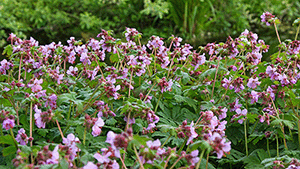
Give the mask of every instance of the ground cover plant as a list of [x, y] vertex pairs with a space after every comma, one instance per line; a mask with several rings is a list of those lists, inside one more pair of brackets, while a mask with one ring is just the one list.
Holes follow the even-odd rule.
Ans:
[[[133, 28], [126, 28], [123, 40], [114, 38], [112, 32], [103, 30], [96, 38], [92, 38], [85, 44], [71, 37], [66, 45], [54, 42], [48, 45], [40, 45], [35, 39], [23, 40], [11, 33], [8, 39], [10, 43], [3, 52], [8, 57], [0, 62], [0, 85], [1, 89], [0, 104], [0, 147], [1, 151], [0, 164], [2, 168], [155, 168], [299, 168], [300, 124], [299, 110], [300, 78], [300, 62], [299, 57], [300, 43], [297, 39], [298, 32], [294, 40], [281, 41], [277, 31], [278, 19], [266, 11], [261, 17], [262, 22], [269, 26], [274, 26], [279, 41], [278, 52], [271, 56], [271, 62], [261, 61], [262, 54], [268, 51], [269, 46], [254, 33], [246, 30], [236, 39], [229, 37], [225, 43], [210, 43], [203, 47], [195, 48], [188, 44], [181, 44], [182, 38], [172, 36], [166, 40], [153, 35], [145, 45], [140, 42], [142, 34]], [[299, 19], [293, 23], [299, 26]]]

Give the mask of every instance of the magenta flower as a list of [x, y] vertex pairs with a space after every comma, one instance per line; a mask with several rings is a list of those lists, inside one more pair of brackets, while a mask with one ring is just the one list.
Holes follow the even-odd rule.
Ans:
[[225, 78], [221, 81], [222, 85], [222, 87], [225, 87], [223, 88], [227, 89], [230, 88], [228, 89], [232, 89], [235, 87], [232, 85], [232, 81], [230, 80], [232, 80], [230, 76], [229, 79]]
[[161, 48], [159, 47], [163, 46], [164, 42], [163, 43], [162, 38], [156, 36], [152, 36], [151, 38], [152, 39], [148, 41], [147, 47], [151, 50]]
[[139, 34], [141, 34], [134, 28], [126, 28], [125, 33], [125, 37], [127, 41], [134, 41], [134, 38]]
[[195, 122], [191, 122], [190, 127], [190, 135], [188, 140], [187, 141], [186, 145], [188, 145], [192, 140], [198, 136], [199, 135], [195, 132], [195, 128], [193, 127], [194, 123]]
[[40, 109], [38, 109], [37, 105], [34, 106], [34, 111], [37, 113], [34, 114], [35, 120], [35, 124], [36, 124], [38, 128], [45, 128], [45, 121], [44, 123], [41, 116], [42, 112]]
[[101, 134], [101, 129], [104, 125], [104, 122], [101, 117], [98, 117], [98, 120], [97, 120], [92, 128], [92, 135], [95, 137]]
[[[247, 109], [242, 109], [244, 110], [238, 109], [236, 110], [237, 116], [236, 118], [239, 118], [241, 116], [245, 116], [243, 117], [247, 116]], [[245, 119], [246, 118], [242, 118], [238, 120], [238, 123], [242, 124]]]
[[14, 119], [12, 115], [12, 118], [8, 118], [8, 116], [3, 122], [2, 127], [7, 130], [8, 130], [14, 127], [15, 125]]
[[251, 104], [253, 104], [257, 102], [259, 97], [258, 93], [259, 95], [259, 92], [253, 91], [251, 91], [251, 96], [250, 94], [251, 98]]
[[275, 95], [276, 91], [274, 90], [269, 86], [268, 85], [267, 92], [268, 94], [269, 92], [271, 99], [272, 97], [273, 102], [275, 99]]
[[250, 88], [254, 89], [259, 85], [260, 85], [261, 82], [258, 81], [258, 77], [254, 78], [251, 77], [248, 81], [247, 86]]
[[94, 158], [98, 160], [98, 162], [102, 164], [103, 163], [109, 163], [110, 161], [109, 156], [113, 155], [112, 154], [111, 152], [108, 152], [104, 155], [99, 154], [101, 153], [96, 153], [94, 154]]
[[29, 139], [26, 134], [24, 129], [22, 127], [18, 132], [17, 136], [16, 137], [16, 141], [22, 145], [26, 145], [28, 143], [28, 139]]
[[5, 75], [6, 74], [6, 70], [11, 69], [9, 68], [13, 66], [13, 64], [9, 62], [5, 59], [0, 62], [1, 63], [0, 70], [0, 74], [4, 74]]
[[63, 143], [67, 146], [68, 146], [71, 153], [70, 154], [70, 160], [74, 160], [77, 155], [77, 152], [82, 151], [77, 147], [76, 143], [80, 143], [79, 139], [76, 137], [75, 136], [73, 133], [71, 133], [67, 135], [67, 138], [63, 138]]
[[74, 50], [72, 50], [69, 55], [68, 58], [68, 62], [72, 64], [74, 64], [76, 59], [76, 54]]
[[86, 54], [88, 53], [82, 53], [80, 59], [80, 60], [84, 65], [88, 64], [89, 66], [91, 64], [90, 57]]
[[154, 141], [152, 141], [150, 140], [146, 142], [147, 146], [151, 149], [157, 150], [161, 145], [161, 143], [158, 139]]
[[84, 169], [98, 169], [98, 166], [94, 164], [94, 163], [89, 161], [83, 168]]
[[70, 66], [68, 71], [67, 69], [67, 74], [72, 76], [76, 76], [78, 73], [77, 74], [78, 68], [76, 67]]
[[266, 23], [267, 26], [271, 26], [270, 25], [275, 23], [275, 18], [276, 20], [275, 15], [273, 15], [269, 12], [265, 12], [259, 17], [261, 18], [261, 22]]
[[55, 94], [51, 94], [53, 95], [50, 95], [47, 99], [45, 103], [45, 107], [50, 106], [51, 109], [56, 109], [56, 104], [57, 96]]
[[160, 88], [162, 93], [168, 91], [170, 91], [172, 87], [173, 83], [172, 80], [169, 80], [169, 82], [166, 81], [166, 77], [163, 77], [158, 84], [158, 85]]
[[200, 150], [195, 150], [190, 153], [192, 154], [187, 155], [187, 160], [194, 166], [199, 162], [200, 158], [198, 157], [199, 151]]
[[214, 149], [217, 154], [217, 158], [221, 159], [224, 154], [225, 153], [229, 153], [229, 152], [231, 149], [231, 142], [226, 142], [226, 139], [221, 137], [221, 135], [220, 134], [215, 132], [215, 134], [214, 132], [211, 138], [212, 144]]
[[52, 156], [50, 160], [49, 158], [46, 162], [46, 164], [58, 164], [59, 156], [59, 151], [58, 153], [59, 145], [57, 145], [52, 152]]
[[[131, 124], [135, 124], [135, 118], [131, 118], [131, 120], [130, 118], [128, 124], [130, 125]], [[124, 117], [124, 121], [127, 122], [128, 120], [128, 118], [126, 117]]]
[[221, 114], [219, 116], [219, 120], [221, 120], [227, 117], [227, 112], [228, 110], [225, 106], [222, 110], [221, 108]]
[[119, 158], [120, 158], [120, 148], [117, 148], [114, 143], [115, 139], [117, 135], [118, 134], [113, 133], [115, 132], [109, 131], [107, 134], [107, 138], [105, 142], [109, 143], [114, 151], [115, 156]]
[[43, 79], [37, 80], [39, 79], [35, 79], [33, 83], [34, 84], [28, 84], [28, 87], [30, 87], [32, 91], [32, 92], [36, 93], [42, 90], [42, 86], [41, 85], [39, 85], [43, 83]]

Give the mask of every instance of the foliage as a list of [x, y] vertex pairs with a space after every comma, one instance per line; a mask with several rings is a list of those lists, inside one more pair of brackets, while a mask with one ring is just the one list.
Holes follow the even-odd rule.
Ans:
[[91, 38], [85, 43], [72, 37], [67, 41], [67, 45], [53, 42], [47, 45], [40, 45], [35, 39], [23, 40], [11, 33], [8, 39], [10, 43], [3, 52], [8, 57], [0, 62], [0, 86], [1, 90], [0, 101], [0, 131], [1, 167], [12, 168], [31, 168], [35, 167], [46, 168], [154, 168], [229, 168], [233, 165], [237, 168], [288, 168], [299, 167], [299, 153], [300, 137], [299, 130], [300, 64], [299, 58], [300, 44], [296, 33], [295, 40], [281, 40], [277, 30], [280, 19], [266, 11], [260, 18], [263, 24], [274, 26], [279, 44], [279, 51], [270, 57], [270, 62], [262, 61], [262, 53], [269, 51], [269, 46], [253, 32], [245, 30], [235, 39], [229, 37], [225, 43], [210, 43], [195, 49], [189, 44], [181, 44], [182, 38], [171, 36], [167, 41], [157, 36], [151, 36], [146, 44], [141, 43], [142, 34], [133, 28], [125, 28], [123, 40], [114, 38], [112, 31], [103, 31], [95, 38]]

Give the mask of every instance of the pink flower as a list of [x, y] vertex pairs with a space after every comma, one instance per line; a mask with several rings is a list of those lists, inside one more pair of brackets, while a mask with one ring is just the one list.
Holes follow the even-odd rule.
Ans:
[[94, 164], [94, 163], [89, 161], [83, 168], [84, 169], [98, 169], [98, 166]]
[[37, 105], [34, 106], [34, 111], [37, 113], [34, 114], [35, 120], [35, 122], [38, 128], [45, 128], [45, 121], [44, 123], [41, 116], [42, 112], [40, 109], [38, 109]]
[[107, 152], [104, 156], [99, 153], [95, 153], [94, 156], [94, 158], [98, 160], [98, 162], [102, 164], [102, 163], [106, 163], [110, 162], [110, 159], [108, 157], [113, 154], [111, 152]]
[[114, 151], [115, 156], [119, 158], [120, 158], [120, 148], [117, 148], [114, 143], [115, 139], [117, 135], [118, 134], [113, 133], [115, 132], [109, 131], [107, 134], [107, 138], [105, 142], [109, 143]]
[[8, 130], [14, 127], [15, 125], [14, 118], [6, 118], [3, 122], [3, 128], [7, 130]]
[[92, 128], [92, 135], [95, 137], [101, 134], [101, 129], [104, 125], [104, 122], [101, 117], [98, 117], [98, 120], [97, 120]]
[[195, 132], [195, 128], [193, 127], [194, 123], [195, 122], [191, 122], [190, 127], [190, 135], [188, 140], [187, 141], [186, 145], [188, 145], [192, 140], [198, 136], [199, 135]]
[[24, 129], [22, 127], [18, 132], [17, 136], [16, 137], [16, 141], [22, 145], [26, 145], [28, 142], [28, 138], [26, 134]]
[[258, 77], [254, 78], [251, 77], [248, 82], [247, 85], [248, 87], [254, 89], [259, 85], [260, 85], [261, 82], [258, 81]]
[[70, 65], [69, 70], [67, 70], [67, 74], [72, 76], [76, 76], [77, 74], [78, 69], [76, 66], [75, 69], [72, 65], [71, 67]]
[[218, 133], [214, 132], [211, 138], [212, 144], [214, 149], [217, 154], [217, 158], [221, 159], [224, 154], [224, 152], [228, 154], [231, 149], [231, 142], [226, 142], [226, 139], [221, 137], [222, 136]]
[[158, 140], [152, 141], [151, 140], [146, 142], [147, 146], [151, 149], [155, 149], [155, 150], [159, 148], [161, 146], [161, 142], [157, 139]]
[[59, 156], [59, 151], [58, 153], [59, 145], [57, 145], [52, 152], [52, 158], [47, 160], [46, 163], [49, 164], [58, 164]]
[[28, 87], [30, 87], [32, 91], [32, 92], [36, 93], [42, 90], [42, 86], [41, 85], [39, 85], [43, 83], [43, 79], [37, 80], [39, 79], [35, 79], [33, 83], [34, 84], [28, 84]]
[[55, 94], [51, 94], [53, 95], [50, 95], [47, 99], [45, 103], [45, 107], [50, 106], [51, 109], [55, 109], [56, 108], [56, 104], [57, 96]]
[[228, 110], [225, 106], [222, 110], [221, 108], [221, 114], [219, 116], [219, 120], [221, 120], [227, 117], [227, 112]]
[[250, 94], [251, 98], [251, 104], [256, 103], [258, 101], [259, 95], [258, 96], [259, 93], [255, 91], [251, 91], [251, 96]]
[[276, 20], [275, 15], [273, 15], [269, 12], [265, 12], [259, 17], [261, 18], [261, 22], [266, 23], [267, 26], [271, 26], [270, 25], [275, 23], [275, 18]]

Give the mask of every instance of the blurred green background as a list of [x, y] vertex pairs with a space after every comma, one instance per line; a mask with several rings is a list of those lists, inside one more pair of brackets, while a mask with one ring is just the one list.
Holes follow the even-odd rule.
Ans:
[[0, 53], [7, 44], [6, 39], [11, 32], [22, 38], [28, 38], [33, 37], [42, 44], [47, 44], [61, 41], [64, 45], [71, 35], [78, 40], [86, 41], [91, 37], [95, 37], [99, 33], [101, 29], [113, 30], [117, 37], [121, 38], [125, 27], [132, 27], [143, 33], [144, 43], [152, 35], [156, 35], [167, 38], [173, 35], [182, 37], [186, 43], [190, 43], [195, 47], [211, 42], [218, 42], [225, 41], [229, 35], [234, 38], [246, 29], [258, 34], [260, 39], [263, 39], [274, 48], [268, 54], [275, 52], [278, 42], [275, 32], [274, 27], [268, 27], [260, 22], [260, 16], [263, 12], [268, 11], [275, 15], [280, 19], [279, 32], [282, 40], [287, 38], [294, 39], [297, 28], [292, 26], [293, 21], [299, 17], [300, 2], [296, 0], [195, 0], [0, 0]]

